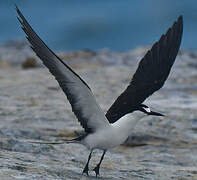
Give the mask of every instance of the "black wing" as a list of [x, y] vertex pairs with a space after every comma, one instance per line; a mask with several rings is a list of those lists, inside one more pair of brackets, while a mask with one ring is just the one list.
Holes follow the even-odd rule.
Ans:
[[78, 119], [86, 132], [91, 132], [99, 128], [106, 127], [109, 123], [106, 118], [103, 112], [97, 103], [88, 85], [67, 65], [53, 52], [49, 49], [46, 45], [39, 37], [32, 28], [27, 21], [18, 8], [16, 7], [17, 12], [20, 18], [18, 19], [22, 26], [23, 31], [26, 33], [27, 37], [26, 37], [30, 43], [33, 50], [36, 54], [42, 61], [43, 63], [55, 77], [59, 84], [62, 89], [66, 95], [72, 107], [72, 109]]
[[183, 29], [183, 19], [181, 15], [176, 22], [175, 22], [171, 28], [169, 28], [165, 35], [162, 35], [159, 41], [154, 44], [151, 49], [146, 54], [142, 60], [140, 61], [137, 69], [129, 85], [126, 89], [116, 100], [109, 109], [106, 114], [106, 116], [110, 123], [117, 121], [121, 117], [128, 113], [133, 111], [137, 109], [142, 102], [148, 97], [161, 88], [164, 84], [170, 72], [171, 68], [174, 63], [180, 47]]

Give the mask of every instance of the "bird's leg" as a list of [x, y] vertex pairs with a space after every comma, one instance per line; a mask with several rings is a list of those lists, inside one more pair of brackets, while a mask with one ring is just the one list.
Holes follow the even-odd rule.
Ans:
[[106, 152], [106, 150], [104, 150], [99, 163], [97, 165], [93, 170], [94, 170], [96, 174], [96, 178], [98, 174], [99, 176], [99, 171], [101, 163], [103, 159]]
[[93, 150], [92, 149], [89, 155], [88, 160], [83, 170], [83, 173], [86, 173], [88, 177], [90, 175], [88, 174], [89, 168], [89, 162], [91, 158], [91, 155]]

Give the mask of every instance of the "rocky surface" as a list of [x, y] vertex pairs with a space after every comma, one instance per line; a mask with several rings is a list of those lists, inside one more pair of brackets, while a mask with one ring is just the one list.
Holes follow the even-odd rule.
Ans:
[[[81, 145], [75, 144], [68, 144], [52, 145], [31, 143], [38, 141], [56, 141], [74, 136], [74, 130], [81, 130], [80, 125], [71, 111], [70, 105], [56, 82], [46, 68], [42, 68], [38, 62], [38, 68], [22, 69], [21, 64], [26, 58], [34, 55], [24, 42], [24, 44], [11, 42], [0, 47], [0, 142], [0, 180], [11, 180], [15, 179], [26, 180], [50, 180], [97, 179], [92, 171], [89, 177], [81, 174], [83, 168], [86, 162], [89, 151]], [[106, 155], [100, 170], [101, 176], [97, 178], [105, 180], [110, 179], [134, 179], [138, 180], [143, 179], [182, 179], [197, 179], [197, 68], [197, 53], [189, 51], [181, 51], [178, 56], [169, 78], [163, 88], [146, 101], [149, 106], [165, 114], [164, 118], [152, 117], [148, 117], [144, 120], [139, 122], [126, 144], [108, 151]], [[116, 98], [126, 87], [136, 69], [138, 61], [146, 52], [147, 48], [139, 48], [125, 53], [113, 53], [106, 50], [94, 52], [90, 50], [85, 50], [77, 52], [64, 53], [60, 53], [60, 55], [90, 86], [102, 108], [106, 111]], [[101, 155], [101, 151], [95, 151], [90, 166], [92, 170], [99, 160]]]

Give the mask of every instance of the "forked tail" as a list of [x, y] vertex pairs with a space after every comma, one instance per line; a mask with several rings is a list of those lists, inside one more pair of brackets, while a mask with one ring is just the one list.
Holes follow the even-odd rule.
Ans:
[[60, 141], [51, 141], [53, 142], [47, 141], [41, 141], [43, 142], [35, 141], [28, 141], [29, 143], [38, 144], [47, 144], [51, 145], [49, 144], [54, 145], [58, 144], [73, 143], [78, 143], [78, 141], [79, 143], [78, 138], [74, 138], [76, 139], [67, 140], [69, 139], [64, 139]]
[[61, 139], [61, 141], [53, 141], [55, 142], [45, 141], [40, 142], [38, 141], [28, 141], [29, 143], [40, 144], [49, 144], [54, 145], [58, 144], [73, 143], [80, 143], [87, 135], [87, 133], [83, 132], [76, 132], [74, 133], [78, 136], [76, 138], [70, 139]]

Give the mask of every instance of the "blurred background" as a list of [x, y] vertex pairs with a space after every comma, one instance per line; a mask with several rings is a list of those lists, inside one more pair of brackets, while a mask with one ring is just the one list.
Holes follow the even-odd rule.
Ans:
[[9, 0], [0, 0], [0, 30], [1, 34], [0, 39], [0, 44], [4, 43], [5, 41], [12, 40], [24, 39], [24, 34], [19, 27], [19, 24], [16, 19], [16, 13], [14, 7], [14, 3], [16, 3], [36, 31], [41, 37], [52, 49], [64, 51], [78, 50], [87, 48], [93, 50], [107, 48], [113, 51], [125, 51], [144, 45], [150, 45], [158, 39], [172, 24], [181, 14], [184, 16], [184, 34], [182, 44], [182, 48], [191, 49], [196, 49], [197, 45], [197, 0], [148, 0], [131, 0], [81, 0], [60, 0], [56, 1], [44, 0], [36, 0], [32, 1], [28, 0], [17, 0], [13, 1]]

